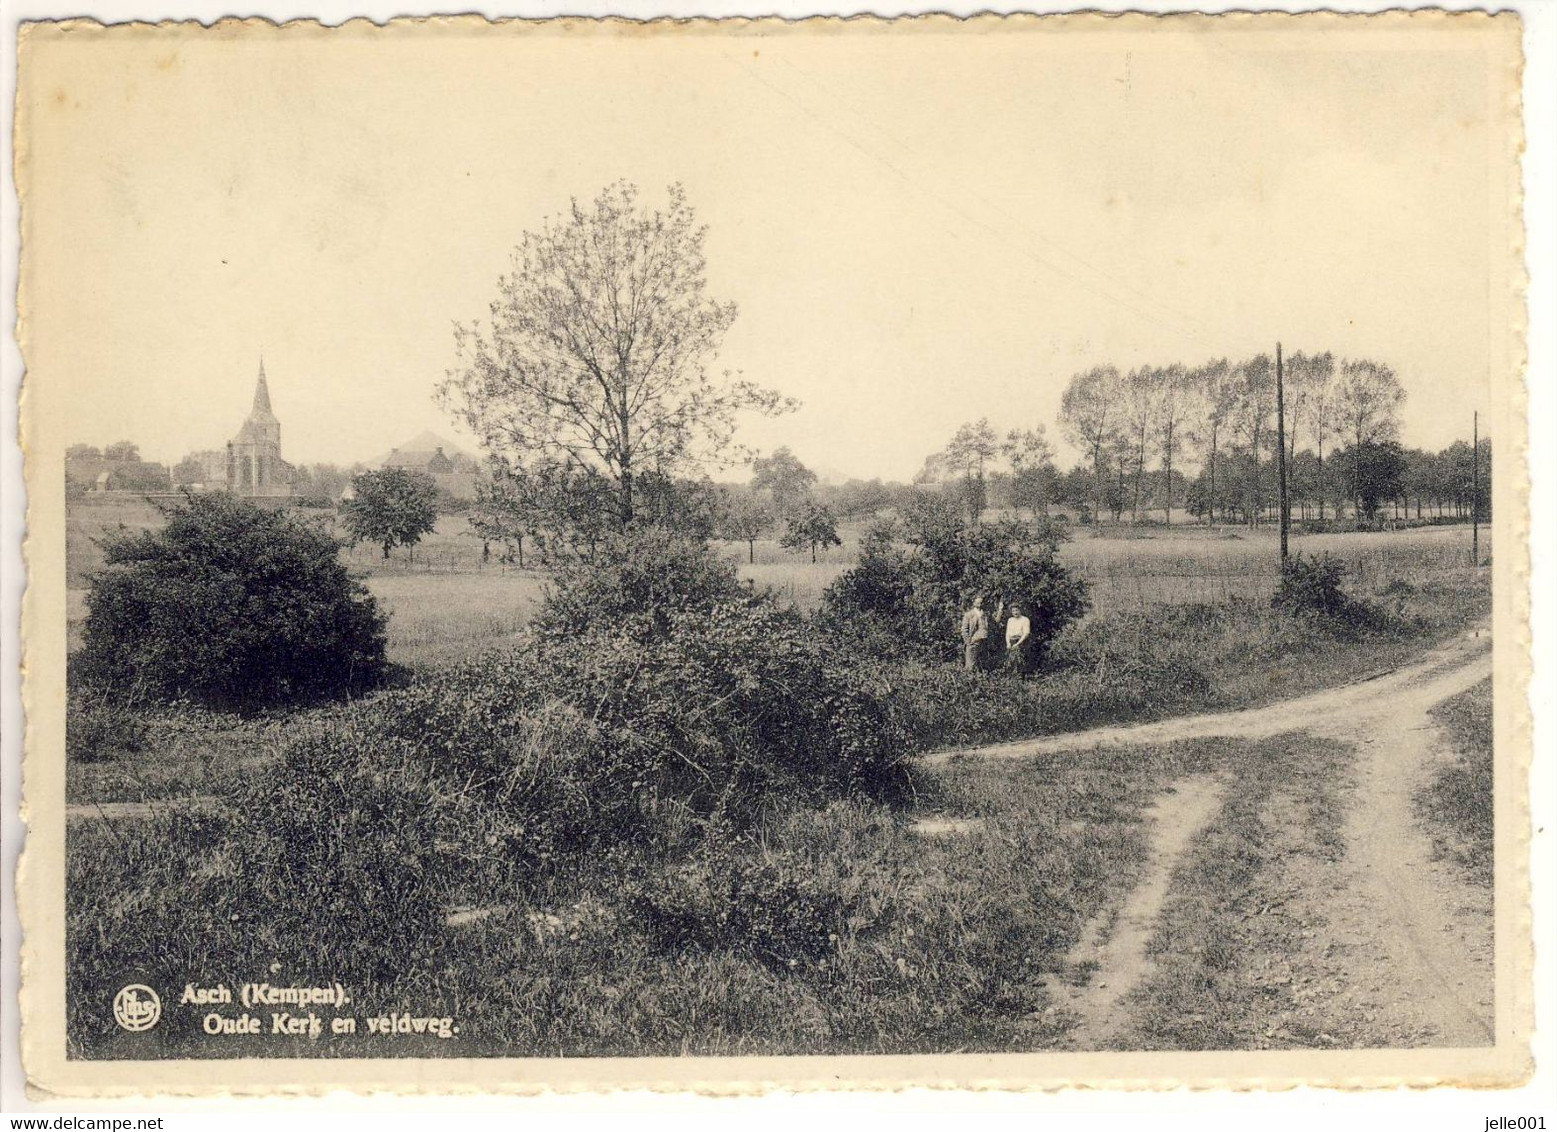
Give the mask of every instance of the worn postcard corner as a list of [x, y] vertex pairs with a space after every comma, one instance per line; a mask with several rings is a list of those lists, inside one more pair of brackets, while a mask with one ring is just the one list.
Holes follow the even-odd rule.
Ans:
[[30, 1088], [50, 1097], [611, 1091], [1496, 1088], [1531, 1075], [1529, 600], [1519, 18], [1514, 13], [731, 20], [480, 20], [23, 25], [15, 118], [27, 531], [23, 1047]]

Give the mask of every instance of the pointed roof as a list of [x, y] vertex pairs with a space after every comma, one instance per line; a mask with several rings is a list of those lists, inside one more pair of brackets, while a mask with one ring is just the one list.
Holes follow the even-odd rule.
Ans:
[[375, 466], [423, 466], [439, 449], [449, 459], [466, 454], [459, 446], [430, 430], [425, 430], [399, 445], [375, 461]]
[[269, 423], [277, 421], [271, 406], [267, 381], [262, 358], [261, 357], [251, 413], [249, 417], [250, 421]]

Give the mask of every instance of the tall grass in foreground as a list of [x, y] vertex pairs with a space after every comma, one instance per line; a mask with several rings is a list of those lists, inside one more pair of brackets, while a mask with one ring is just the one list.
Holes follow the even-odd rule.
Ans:
[[[216, 816], [92, 822], [70, 829], [67, 927], [69, 1032], [75, 1054], [86, 1057], [399, 1056], [891, 1053], [1044, 1049], [1062, 1045], [1071, 1021], [1050, 998], [1054, 981], [1079, 979], [1066, 958], [1083, 929], [1136, 881], [1147, 853], [1140, 811], [1167, 782], [1217, 765], [1193, 744], [1160, 749], [1087, 752], [1059, 764], [953, 767], [924, 787], [921, 806], [983, 820], [971, 833], [952, 839], [920, 837], [894, 807], [860, 800], [817, 806], [779, 801], [748, 832], [690, 855], [651, 856], [634, 868], [611, 856], [491, 873], [497, 816], [435, 792], [436, 828], [394, 803], [389, 825], [363, 824], [387, 799], [354, 779], [337, 783], [348, 803], [312, 818], [334, 830], [341, 861], [316, 871], [281, 850], [298, 815], [245, 805]], [[347, 983], [360, 1014], [397, 1010], [449, 1015], [460, 1028], [456, 1038], [208, 1038], [198, 1029], [205, 1010], [175, 1004], [192, 971], [204, 982]], [[129, 1035], [112, 1023], [111, 997], [128, 980], [153, 986], [168, 1006], [156, 1032]], [[463, 926], [450, 926], [446, 913], [477, 899], [494, 911]], [[437, 849], [456, 823], [469, 823], [468, 835]]]
[[1437, 771], [1431, 781], [1417, 794], [1417, 811], [1426, 818], [1438, 853], [1454, 862], [1477, 884], [1488, 889], [1493, 885], [1494, 799], [1493, 692], [1490, 678], [1438, 706], [1430, 713], [1447, 734], [1454, 757]]

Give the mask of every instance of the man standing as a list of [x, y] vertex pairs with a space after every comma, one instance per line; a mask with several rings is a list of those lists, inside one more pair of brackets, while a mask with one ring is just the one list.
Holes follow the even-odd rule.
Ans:
[[1006, 669], [1020, 675], [1026, 672], [1026, 652], [1025, 647], [1031, 632], [1030, 621], [1020, 604], [1013, 603], [1010, 610], [1010, 615], [1005, 628], [1006, 651], [1004, 664]]
[[978, 657], [988, 636], [989, 626], [988, 618], [984, 610], [982, 595], [974, 595], [971, 606], [963, 615], [961, 623], [961, 633], [964, 646], [964, 662], [966, 670], [975, 670], [978, 666]]

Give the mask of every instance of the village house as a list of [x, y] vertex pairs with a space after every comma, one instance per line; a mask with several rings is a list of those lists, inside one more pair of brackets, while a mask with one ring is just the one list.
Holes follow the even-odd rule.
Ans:
[[393, 450], [379, 462], [382, 468], [393, 468], [424, 473], [432, 477], [441, 494], [458, 501], [468, 501], [475, 497], [479, 474], [475, 460], [449, 442], [429, 431], [425, 431]]
[[95, 449], [67, 452], [65, 467], [67, 486], [72, 493], [136, 492], [153, 493], [170, 491], [171, 477], [165, 464], [140, 460], [112, 458]]

